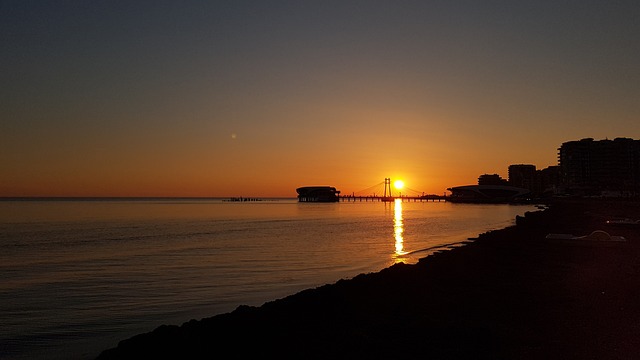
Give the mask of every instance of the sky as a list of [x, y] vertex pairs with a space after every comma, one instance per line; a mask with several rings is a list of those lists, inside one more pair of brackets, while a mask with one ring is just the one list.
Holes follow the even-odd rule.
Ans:
[[374, 1], [58, 1], [0, 0], [0, 196], [203, 196], [294, 197], [299, 186], [332, 185], [346, 194], [357, 193], [387, 179], [403, 179], [408, 189], [442, 195], [448, 187], [477, 183], [478, 175], [496, 173], [506, 178], [509, 164], [535, 164], [539, 169], [557, 164], [557, 149], [565, 142], [591, 137], [597, 140], [621, 137], [640, 138], [640, 1], [574, 1]]

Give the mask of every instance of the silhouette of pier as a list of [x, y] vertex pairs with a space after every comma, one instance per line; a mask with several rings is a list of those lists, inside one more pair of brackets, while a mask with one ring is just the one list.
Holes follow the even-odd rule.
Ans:
[[409, 202], [419, 202], [430, 201], [434, 202], [447, 201], [447, 196], [445, 195], [427, 194], [423, 192], [404, 187], [401, 189], [396, 189], [396, 193], [395, 196], [391, 188], [391, 178], [385, 178], [383, 182], [377, 184], [349, 195], [338, 195], [339, 201], [348, 202], [393, 202], [398, 199]]
[[379, 201], [384, 202], [394, 202], [397, 198], [404, 202], [405, 201], [421, 202], [426, 201], [431, 201], [435, 202], [446, 201], [447, 197], [443, 195], [437, 195], [429, 194], [431, 195], [417, 196], [404, 196], [406, 195], [398, 196], [381, 196], [371, 195], [367, 196], [345, 195], [340, 195], [339, 200], [344, 202], [348, 202], [352, 201], [357, 202]]

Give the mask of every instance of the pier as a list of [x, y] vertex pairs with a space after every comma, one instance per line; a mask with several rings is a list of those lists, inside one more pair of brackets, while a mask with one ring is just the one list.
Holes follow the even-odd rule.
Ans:
[[[405, 187], [403, 181], [396, 181], [397, 196], [391, 191], [391, 178], [385, 178], [383, 182], [377, 184], [357, 192], [353, 192], [349, 195], [342, 195], [335, 187], [329, 186], [306, 186], [297, 189], [299, 202], [393, 202], [399, 199], [404, 202], [436, 202], [447, 201], [448, 197], [445, 195], [428, 194]], [[402, 191], [406, 192], [403, 195]]]
[[430, 201], [435, 202], [446, 201], [447, 197], [443, 195], [435, 195], [413, 196], [376, 196], [372, 195], [368, 196], [342, 195], [339, 197], [339, 201], [348, 202], [354, 201], [355, 202], [366, 202], [370, 201], [375, 202], [393, 202], [397, 199], [399, 199], [404, 202], [404, 201], [411, 202], [417, 202]]

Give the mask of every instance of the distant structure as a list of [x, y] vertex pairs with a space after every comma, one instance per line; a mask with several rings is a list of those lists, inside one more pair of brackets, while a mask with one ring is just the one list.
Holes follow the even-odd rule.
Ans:
[[536, 179], [536, 166], [529, 164], [516, 164], [508, 166], [508, 183], [513, 186], [524, 188], [531, 190], [535, 189]]
[[478, 185], [500, 185], [504, 186], [508, 185], [508, 182], [502, 178], [497, 174], [484, 174], [479, 176], [478, 181]]
[[550, 166], [541, 170], [537, 170], [535, 165], [529, 164], [515, 164], [508, 167], [508, 183], [512, 186], [528, 189], [534, 197], [542, 197], [557, 194], [560, 183], [560, 170], [559, 166]]
[[306, 187], [302, 187], [295, 189], [298, 194], [298, 198], [299, 202], [338, 202], [340, 198], [339, 197], [340, 192], [335, 187], [327, 186], [308, 186]]
[[518, 202], [526, 200], [530, 193], [530, 189], [512, 186], [504, 179], [497, 174], [483, 174], [478, 177], [478, 185], [470, 185], [447, 188], [452, 194], [446, 199], [451, 202], [470, 203], [501, 203]]
[[388, 191], [388, 197], [390, 198], [392, 197], [391, 186], [391, 179], [389, 178], [385, 178], [384, 181], [384, 193], [383, 197], [386, 198], [387, 198], [387, 189]]
[[584, 195], [637, 196], [640, 188], [640, 140], [635, 140], [628, 138], [617, 138], [613, 140], [608, 139], [596, 141], [592, 138], [587, 138], [577, 141], [564, 142], [558, 150], [561, 183], [568, 193]]
[[239, 202], [249, 202], [247, 201], [253, 202], [257, 201], [261, 201], [263, 200], [259, 198], [255, 198], [237, 197], [231, 197], [231, 198], [222, 201]]
[[530, 190], [506, 185], [467, 185], [465, 186], [461, 186], [449, 188], [448, 189], [452, 194], [446, 199], [451, 202], [470, 203], [505, 203], [525, 201], [528, 197]]
[[558, 195], [599, 196], [606, 197], [640, 197], [640, 140], [625, 138], [608, 139], [596, 141], [591, 137], [576, 141], [564, 142], [558, 150], [558, 165], [538, 170], [534, 164], [511, 164], [508, 169], [508, 181], [495, 174], [483, 174], [478, 177], [478, 185], [460, 186], [446, 189], [452, 193], [447, 199], [452, 202], [518, 202], [524, 199], [538, 199]]
[[535, 193], [541, 196], [550, 196], [559, 194], [561, 186], [560, 175], [560, 166], [549, 166], [549, 167], [536, 171], [536, 176], [535, 187], [531, 190]]

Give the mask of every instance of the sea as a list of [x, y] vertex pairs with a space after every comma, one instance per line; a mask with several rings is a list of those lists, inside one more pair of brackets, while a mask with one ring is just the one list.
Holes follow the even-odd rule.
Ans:
[[531, 205], [484, 204], [458, 204], [446, 202], [395, 201], [391, 202], [365, 201], [330, 203], [301, 203], [294, 199], [243, 199], [248, 201], [232, 201], [228, 199], [173, 199], [13, 199], [0, 201], [0, 359], [93, 359], [103, 350], [116, 346], [119, 341], [154, 329], [163, 324], [179, 325], [192, 319], [200, 319], [232, 311], [240, 305], [256, 306], [311, 288], [383, 269], [399, 262], [413, 263], [436, 252], [463, 246], [481, 233], [513, 225], [517, 216], [537, 209]]

